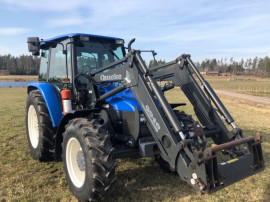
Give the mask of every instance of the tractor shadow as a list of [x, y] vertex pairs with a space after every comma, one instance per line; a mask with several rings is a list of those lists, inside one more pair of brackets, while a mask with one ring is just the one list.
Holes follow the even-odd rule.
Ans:
[[[179, 201], [181, 198], [181, 201], [200, 200], [222, 200], [226, 199], [223, 195], [232, 189], [232, 185], [223, 191], [220, 191], [213, 194], [200, 196], [196, 193], [199, 193], [189, 185], [181, 180], [177, 174], [169, 173], [161, 169], [158, 164], [153, 158], [133, 159], [129, 158], [127, 159], [122, 159], [118, 160], [118, 166], [116, 170], [116, 174], [118, 178], [115, 184], [113, 193], [105, 201]], [[251, 177], [247, 178], [246, 185], [241, 185], [241, 181], [233, 187], [244, 186], [240, 189], [243, 195], [246, 190], [255, 190], [258, 186], [262, 188], [260, 191], [262, 192], [261, 199], [266, 201], [270, 201], [270, 181], [254, 181], [251, 179], [268, 178], [270, 162], [270, 151], [268, 145], [270, 142], [270, 138], [269, 134], [262, 134], [264, 135], [262, 146], [265, 165], [265, 170]], [[255, 135], [257, 131], [249, 130], [245, 130], [245, 137]], [[235, 200], [234, 196], [229, 197], [230, 199]]]
[[[118, 178], [115, 184], [115, 188], [113, 193], [109, 197], [106, 201], [158, 201], [171, 200], [176, 199], [183, 198], [192, 194], [196, 193], [196, 191], [190, 187], [187, 183], [183, 182], [177, 174], [167, 172], [162, 170], [157, 163], [153, 159], [152, 161], [148, 159], [149, 160], [143, 163], [144, 159], [125, 159], [118, 163], [119, 169], [116, 170], [116, 174]], [[126, 169], [125, 164], [130, 164], [130, 162], [137, 164], [136, 166], [129, 165]], [[137, 166], [143, 164], [139, 167]]]

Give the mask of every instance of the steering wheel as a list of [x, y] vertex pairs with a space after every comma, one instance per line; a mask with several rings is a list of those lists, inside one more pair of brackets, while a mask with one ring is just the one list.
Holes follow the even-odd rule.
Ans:
[[97, 66], [96, 66], [85, 65], [81, 66], [82, 71], [80, 72], [84, 72], [82, 73], [87, 74], [96, 69], [97, 69]]
[[[91, 76], [85, 73], [79, 73], [81, 74], [77, 74], [74, 78], [74, 82], [76, 90], [78, 90], [78, 91], [87, 89], [87, 82], [90, 81], [95, 84], [98, 84]], [[78, 85], [79, 83], [79, 87]]]

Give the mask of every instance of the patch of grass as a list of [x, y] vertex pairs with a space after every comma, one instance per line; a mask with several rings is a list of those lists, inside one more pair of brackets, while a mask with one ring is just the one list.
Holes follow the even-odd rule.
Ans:
[[38, 76], [36, 75], [0, 75], [0, 81], [30, 81], [37, 80], [38, 78]]
[[[270, 130], [270, 107], [265, 105], [255, 104], [250, 105], [250, 102], [240, 101], [231, 97], [221, 96], [222, 100], [235, 119], [235, 123], [245, 131], [246, 136], [255, 135], [258, 130], [263, 134], [263, 149], [266, 166], [266, 170], [210, 195], [199, 196], [192, 188], [185, 183], [181, 181], [179, 176], [167, 173], [160, 169], [158, 165], [152, 158], [130, 159], [119, 159], [116, 173], [118, 177], [113, 194], [106, 201], [270, 201]], [[26, 137], [25, 126], [25, 112], [26, 88], [11, 88], [13, 89], [0, 88], [0, 112], [1, 116], [0, 129], [0, 200], [33, 201], [76, 201], [75, 197], [70, 193], [64, 174], [61, 162], [57, 162], [39, 163], [31, 158]], [[170, 93], [166, 93], [170, 99], [174, 100], [176, 95], [180, 98], [182, 102], [188, 102], [184, 95], [180, 94], [176, 94], [178, 89], [173, 89]], [[188, 113], [192, 113], [191, 104], [186, 105], [178, 108]]]
[[229, 91], [254, 95], [268, 97], [270, 97], [270, 78], [249, 77], [244, 77], [238, 76], [240, 77], [208, 77], [206, 78], [215, 90], [216, 89], [217, 89]]

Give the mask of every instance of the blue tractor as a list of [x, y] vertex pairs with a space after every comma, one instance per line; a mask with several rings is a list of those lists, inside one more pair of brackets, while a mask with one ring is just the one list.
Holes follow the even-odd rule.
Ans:
[[[136, 156], [143, 157], [152, 155], [162, 168], [169, 172], [178, 173], [181, 179], [202, 193], [210, 193], [256, 173], [264, 169], [264, 163], [261, 146], [261, 137], [244, 137], [243, 131], [235, 125], [234, 120], [211, 87], [200, 73], [188, 55], [184, 54], [172, 61], [149, 69], [141, 57], [142, 50], [135, 50], [130, 47], [135, 40], [131, 40], [126, 49], [123, 39], [117, 38], [78, 33], [68, 34], [45, 40], [41, 40], [37, 37], [28, 37], [28, 50], [35, 56], [41, 56], [40, 69], [37, 83], [31, 83], [27, 88], [28, 96], [26, 103], [26, 123], [27, 135], [30, 151], [33, 158], [40, 161], [63, 160], [63, 165], [69, 187], [72, 193], [80, 200], [101, 200], [111, 192], [115, 179], [116, 158]], [[178, 86], [193, 106], [198, 121], [194, 120], [191, 116], [180, 110], [185, 103], [169, 103], [165, 96], [165, 92], [173, 89]], [[216, 145], [208, 148], [207, 142], [210, 138]], [[225, 157], [219, 160], [217, 153]], [[154, 57], [156, 52], [151, 51]], [[232, 130], [227, 129], [232, 126]], [[225, 119], [226, 123], [221, 118]]]

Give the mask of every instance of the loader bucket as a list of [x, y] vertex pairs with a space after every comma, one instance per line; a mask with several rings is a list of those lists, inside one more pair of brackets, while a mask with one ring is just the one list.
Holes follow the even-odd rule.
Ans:
[[[202, 191], [204, 193], [211, 193], [218, 190], [230, 185], [234, 183], [250, 176], [264, 169], [264, 162], [262, 153], [261, 142], [261, 135], [258, 134], [256, 140], [252, 137], [248, 137], [239, 139], [212, 147], [206, 149], [203, 153], [204, 158], [201, 159], [201, 162], [204, 162], [207, 179], [207, 184]], [[223, 151], [227, 149], [232, 149], [241, 146], [245, 145], [249, 151], [243, 155], [237, 157], [230, 160], [224, 162], [218, 163], [218, 157], [217, 153]]]

